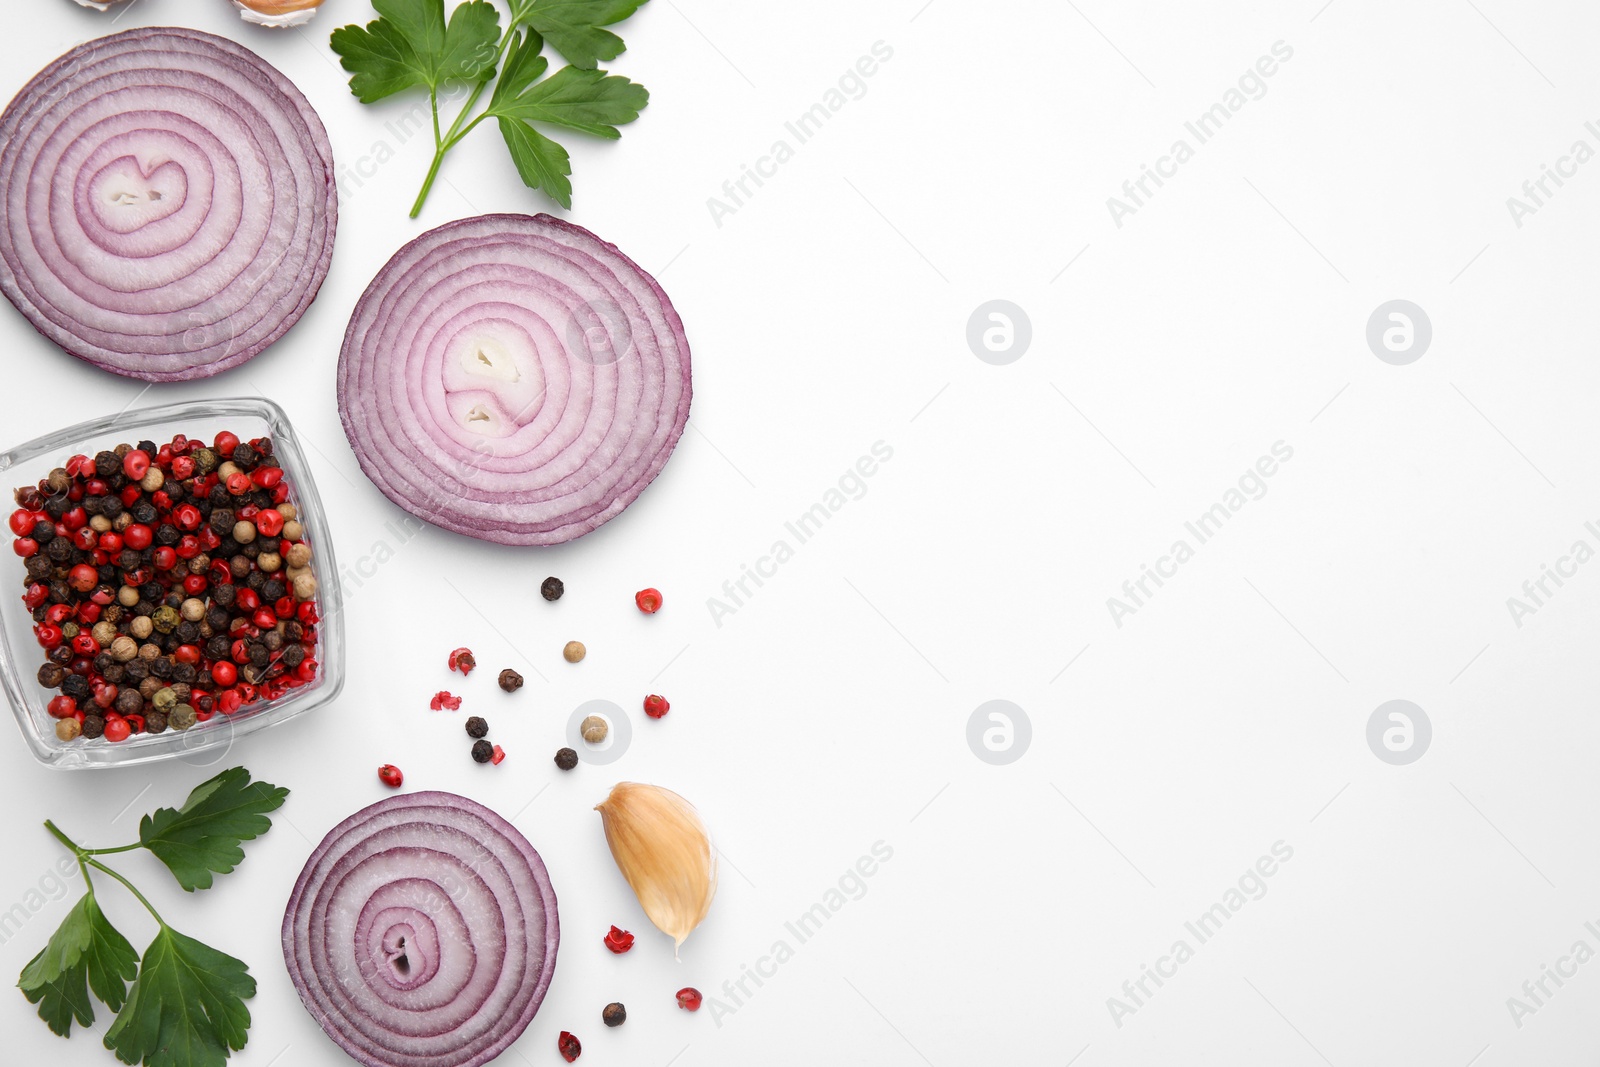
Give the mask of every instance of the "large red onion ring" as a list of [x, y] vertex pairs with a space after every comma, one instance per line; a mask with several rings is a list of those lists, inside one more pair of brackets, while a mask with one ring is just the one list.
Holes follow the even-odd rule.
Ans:
[[349, 322], [339, 365], [340, 412], [347, 435], [365, 473], [390, 500], [410, 513], [444, 528], [505, 545], [559, 544], [593, 530], [623, 511], [661, 471], [687, 423], [691, 394], [690, 351], [680, 318], [657, 282], [615, 247], [580, 227], [546, 216], [502, 214], [465, 219], [429, 231], [400, 249], [368, 287]]
[[539, 1008], [553, 976], [559, 939], [556, 898], [546, 868], [536, 851], [509, 822], [472, 800], [442, 791], [392, 796], [359, 811], [329, 832], [309, 859], [291, 895], [281, 929], [286, 966], [302, 1001], [327, 1034], [353, 1058], [369, 1067], [475, 1067], [495, 1058], [523, 1032]]
[[214, 374], [254, 357], [287, 331], [309, 306], [327, 274], [335, 237], [337, 198], [331, 149], [322, 122], [292, 83], [253, 52], [220, 37], [188, 29], [144, 27], [81, 44], [46, 67], [10, 102], [0, 122], [0, 289], [38, 331], [70, 353], [109, 371], [150, 381], [184, 380]]

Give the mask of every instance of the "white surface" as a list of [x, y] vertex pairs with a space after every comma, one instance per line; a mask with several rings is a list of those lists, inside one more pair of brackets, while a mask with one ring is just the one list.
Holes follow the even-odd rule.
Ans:
[[[1598, 520], [1593, 305], [1600, 163], [1587, 166], [1519, 229], [1504, 203], [1600, 116], [1592, 47], [1600, 15], [1579, 3], [1352, 1], [1157, 5], [950, 0], [792, 5], [657, 0], [625, 27], [631, 50], [614, 68], [649, 85], [654, 103], [617, 145], [575, 145], [576, 219], [659, 273], [686, 320], [697, 363], [693, 426], [657, 485], [611, 526], [558, 551], [503, 551], [430, 530], [400, 544], [395, 510], [360, 476], [338, 426], [332, 382], [345, 317], [372, 273], [419, 226], [403, 217], [427, 163], [419, 140], [347, 191], [333, 271], [317, 304], [286, 340], [242, 370], [136, 401], [263, 390], [285, 404], [309, 443], [346, 564], [393, 553], [351, 596], [349, 688], [334, 709], [240, 745], [230, 758], [295, 791], [274, 828], [215, 889], [186, 900], [152, 859], [120, 863], [190, 933], [248, 960], [260, 984], [245, 1065], [346, 1063], [293, 998], [276, 946], [281, 905], [310, 847], [338, 818], [384, 794], [372, 769], [395, 761], [413, 788], [453, 788], [515, 817], [552, 868], [567, 936], [550, 999], [507, 1062], [552, 1063], [559, 1029], [581, 1035], [585, 1064], [932, 1063], [1585, 1064], [1597, 1055], [1600, 962], [1586, 965], [1518, 1028], [1505, 1002], [1580, 939], [1599, 950], [1593, 718], [1600, 565], [1586, 566], [1518, 629], [1505, 603]], [[620, 777], [671, 785], [701, 805], [729, 860], [719, 901], [676, 965], [613, 869], [591, 806]], [[51, 775], [15, 743], [0, 747], [0, 773], [11, 789], [0, 906], [23, 900], [62, 853], [37, 825], [47, 814], [88, 842], [121, 843], [147, 807], [179, 801], [201, 768]], [[137, 0], [116, 26], [183, 21], [245, 41], [290, 74], [320, 110], [342, 163], [375, 158], [403, 104], [358, 107], [325, 45], [328, 30], [370, 14], [365, 0], [333, 0], [306, 34], [249, 30], [221, 0]], [[130, 402], [140, 390], [57, 353], [4, 308], [1, 424], [12, 441]], [[1120, 630], [1105, 602], [1281, 439], [1295, 452], [1253, 500]], [[1281, 39], [1294, 57], [1120, 230], [1104, 204]], [[745, 206], [716, 226], [706, 204], [881, 39], [894, 56]], [[705, 606], [880, 439], [894, 458], [720, 628]], [[1120, 1029], [1106, 1005], [1280, 839], [1294, 857]], [[487, 129], [449, 157], [422, 225], [489, 210], [540, 210]], [[674, 703], [664, 723], [635, 714], [633, 747], [618, 764], [559, 775], [549, 761], [572, 707], [597, 696], [634, 708], [653, 689]], [[65, 1], [36, 0], [14, 11], [0, 50], [6, 92], [73, 43], [112, 24]], [[1019, 303], [1033, 319], [1033, 348], [1009, 367], [980, 363], [963, 338], [971, 310], [993, 297]], [[1033, 747], [1009, 767], [980, 763], [964, 741], [968, 715], [990, 698], [1014, 700], [1032, 717]], [[13, 993], [0, 998], [7, 1062], [111, 1063], [93, 1039], [55, 1040]], [[1373, 308], [1401, 297], [1432, 316], [1433, 347], [1410, 367], [1380, 363], [1363, 338]], [[1400, 697], [1427, 709], [1433, 746], [1410, 767], [1381, 763], [1363, 735], [1373, 708]], [[796, 951], [733, 1015], [676, 1011], [671, 993], [685, 983], [715, 994], [784, 938]], [[803, 946], [785, 930], [879, 840], [894, 856]], [[511, 755], [495, 770], [470, 764], [458, 718], [426, 711], [429, 693], [461, 691]], [[0, 951], [0, 973], [17, 972], [71, 905], [52, 899]], [[108, 908], [137, 944], [151, 932], [132, 902], [107, 885]], [[445, 677], [444, 653], [465, 642], [484, 665], [464, 686]], [[613, 921], [640, 935], [632, 954], [613, 958], [598, 942]], [[647, 583], [666, 591], [667, 609], [647, 620], [629, 598]], [[535, 592], [546, 573], [566, 579], [567, 599], [547, 606]], [[598, 1012], [612, 998], [628, 1004], [629, 1023], [608, 1033]], [[514, 699], [493, 687], [505, 664], [530, 678]], [[559, 658], [573, 636], [591, 649], [577, 668]]]

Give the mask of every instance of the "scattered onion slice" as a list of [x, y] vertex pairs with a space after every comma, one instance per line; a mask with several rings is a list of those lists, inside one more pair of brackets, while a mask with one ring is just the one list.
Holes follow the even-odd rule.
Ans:
[[390, 797], [361, 810], [330, 831], [307, 862], [290, 897], [281, 933], [288, 972], [305, 1006], [333, 1041], [367, 1067], [475, 1067], [495, 1058], [523, 1032], [539, 1008], [552, 979], [559, 940], [556, 898], [546, 868], [536, 851], [512, 825], [479, 803], [448, 792], [424, 792]]
[[593, 530], [623, 511], [661, 471], [687, 423], [691, 394], [690, 351], [680, 318], [656, 281], [615, 247], [580, 227], [546, 216], [502, 214], [464, 219], [429, 231], [402, 248], [375, 277], [352, 315], [341, 353], [338, 384], [342, 422], [364, 472], [397, 506], [446, 529], [506, 545], [559, 544]]
[[74, 355], [112, 372], [156, 382], [206, 377], [252, 358], [285, 333], [310, 305], [328, 271], [336, 227], [337, 197], [329, 138], [311, 106], [287, 78], [243, 46], [209, 34], [175, 27], [128, 30], [82, 44], [50, 64], [16, 96], [0, 120], [0, 289], [40, 333]]

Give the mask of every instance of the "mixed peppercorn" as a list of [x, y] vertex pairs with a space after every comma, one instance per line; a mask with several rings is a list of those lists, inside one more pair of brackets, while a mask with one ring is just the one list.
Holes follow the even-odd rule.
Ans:
[[24, 603], [33, 615], [35, 636], [48, 658], [36, 674], [40, 686], [61, 691], [46, 705], [62, 742], [82, 738], [120, 742], [135, 734], [182, 730], [260, 702], [274, 700], [318, 678], [317, 627], [320, 620], [311, 548], [269, 438], [245, 441], [225, 431], [208, 444], [179, 435], [160, 447], [148, 440], [70, 459], [36, 484], [15, 490], [17, 509], [10, 516], [14, 552], [26, 563]]

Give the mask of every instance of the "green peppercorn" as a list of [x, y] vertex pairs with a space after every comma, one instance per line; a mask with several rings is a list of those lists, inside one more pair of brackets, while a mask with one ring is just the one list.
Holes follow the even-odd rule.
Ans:
[[215, 470], [220, 464], [220, 458], [215, 451], [209, 448], [202, 448], [190, 455], [194, 461], [196, 470], [201, 474], [208, 474]]
[[176, 706], [168, 716], [168, 721], [171, 728], [178, 731], [185, 731], [194, 726], [198, 721], [196, 711], [191, 705], [181, 704]]
[[507, 668], [500, 672], [498, 682], [500, 688], [508, 693], [518, 691], [524, 684], [524, 678], [513, 669]]
[[478, 740], [473, 745], [471, 751], [472, 759], [481, 764], [487, 763], [493, 758], [493, 747], [487, 740]]
[[578, 760], [578, 756], [575, 750], [569, 747], [562, 747], [555, 755], [554, 760], [558, 768], [564, 771], [568, 771], [576, 767]]
[[152, 624], [155, 630], [162, 634], [168, 634], [177, 628], [181, 619], [179, 612], [173, 607], [164, 605], [155, 611], [152, 617]]
[[179, 703], [176, 694], [170, 686], [156, 692], [152, 698], [152, 702], [156, 710], [163, 713], [170, 713]]
[[488, 725], [485, 719], [479, 716], [470, 716], [465, 723], [466, 733], [471, 737], [477, 739], [485, 738], [488, 731]]
[[552, 602], [559, 600], [564, 592], [564, 583], [558, 577], [547, 577], [541, 585], [541, 594], [545, 600]]
[[609, 1027], [620, 1026], [626, 1019], [626, 1009], [620, 1002], [613, 1002], [604, 1007], [602, 1017], [604, 1024]]

